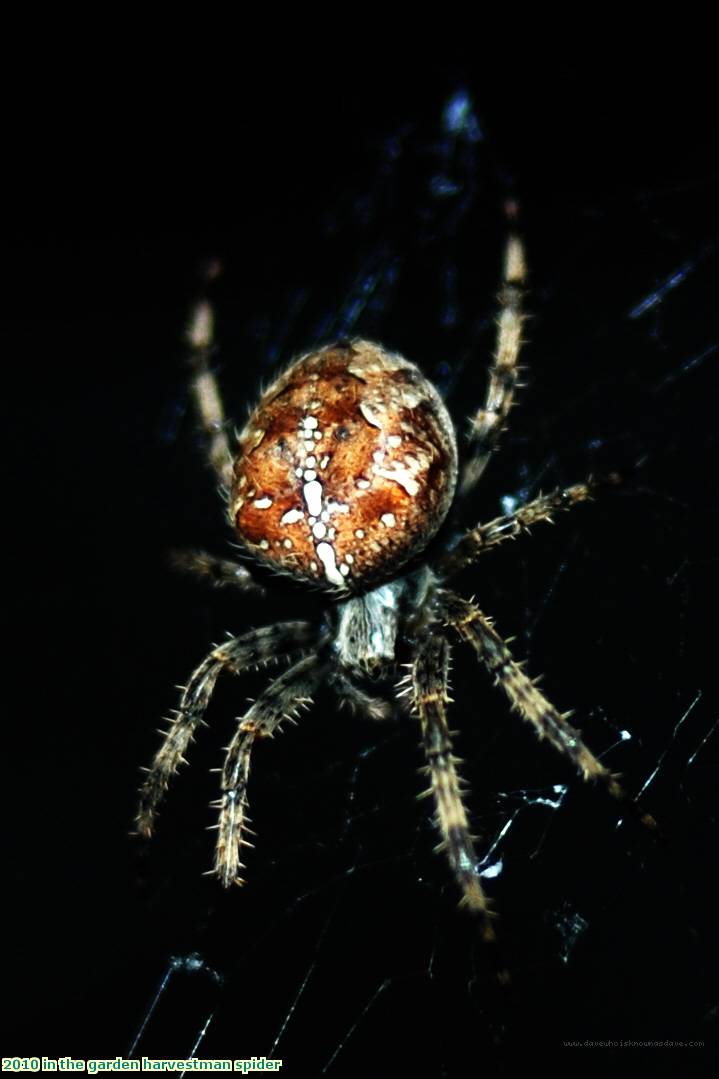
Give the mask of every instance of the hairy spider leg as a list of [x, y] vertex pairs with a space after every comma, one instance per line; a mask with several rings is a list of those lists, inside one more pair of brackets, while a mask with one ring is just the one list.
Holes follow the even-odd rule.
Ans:
[[624, 790], [615, 774], [601, 764], [584, 743], [578, 730], [567, 721], [572, 712], [561, 714], [543, 695], [536, 684], [513, 658], [507, 645], [494, 628], [491, 622], [475, 604], [447, 591], [442, 597], [442, 603], [448, 623], [464, 641], [470, 644], [481, 661], [507, 696], [513, 709], [533, 725], [540, 739], [546, 739], [561, 753], [572, 761], [585, 781], [600, 782], [610, 795], [628, 807], [647, 827], [656, 828], [656, 823], [651, 815], [644, 812]]
[[[465, 462], [459, 487], [459, 495], [465, 495], [476, 486], [484, 471], [495, 448], [512, 406], [520, 371], [517, 363], [522, 344], [522, 329], [525, 318], [521, 309], [526, 270], [524, 248], [518, 236], [512, 232], [507, 241], [504, 257], [502, 283], [499, 295], [500, 311], [497, 323], [496, 347], [489, 373], [487, 390], [483, 408], [479, 409], [470, 421], [471, 456]], [[506, 210], [510, 221], [516, 214], [511, 203]]]
[[265, 595], [266, 589], [256, 580], [245, 566], [230, 559], [223, 558], [204, 551], [192, 550], [180, 550], [172, 552], [171, 558], [173, 566], [182, 571], [190, 573], [208, 582], [216, 588], [228, 587], [235, 588], [246, 594]]
[[[434, 564], [439, 580], [447, 581], [472, 563], [482, 554], [489, 549], [529, 531], [530, 527], [542, 521], [552, 523], [554, 512], [567, 510], [592, 498], [600, 483], [591, 478], [584, 482], [553, 491], [524, 504], [512, 513], [501, 516], [467, 531], [452, 548], [439, 556]], [[618, 476], [610, 477], [611, 482], [618, 482]]]
[[294, 723], [301, 709], [309, 706], [312, 694], [326, 672], [315, 654], [300, 660], [267, 687], [238, 722], [238, 727], [227, 749], [221, 779], [221, 798], [211, 806], [219, 809], [219, 822], [213, 827], [218, 831], [215, 854], [215, 868], [209, 872], [217, 876], [225, 887], [244, 883], [238, 872], [244, 867], [240, 859], [242, 846], [253, 846], [243, 837], [249, 830], [247, 788], [252, 747], [257, 738], [273, 737], [283, 721]]
[[[215, 351], [214, 310], [208, 298], [202, 295], [194, 304], [191, 310], [186, 335], [189, 364], [193, 372], [191, 388], [202, 429], [205, 435], [207, 457], [223, 491], [229, 491], [232, 479], [233, 455], [231, 451], [222, 401], [217, 381], [210, 367], [210, 361]], [[206, 290], [219, 275], [221, 268], [218, 261], [212, 260], [203, 269], [203, 283]]]
[[477, 868], [478, 861], [462, 796], [462, 785], [456, 769], [459, 759], [453, 755], [451, 735], [447, 724], [446, 705], [449, 701], [448, 688], [449, 644], [439, 633], [431, 633], [420, 642], [412, 667], [411, 678], [414, 706], [421, 725], [423, 745], [431, 787], [427, 794], [433, 793], [436, 809], [436, 823], [442, 839], [437, 849], [445, 851], [452, 872], [463, 894], [462, 903], [481, 918], [482, 937], [487, 942], [496, 940], [487, 901]]
[[214, 649], [193, 672], [187, 686], [183, 688], [178, 710], [169, 720], [169, 729], [163, 732], [163, 741], [149, 769], [140, 791], [140, 799], [136, 822], [138, 833], [145, 837], [151, 836], [158, 808], [179, 765], [186, 762], [184, 755], [198, 727], [202, 723], [218, 677], [222, 670], [239, 675], [249, 668], [257, 667], [307, 647], [315, 640], [316, 633], [308, 622], [287, 622], [257, 629], [235, 638]]

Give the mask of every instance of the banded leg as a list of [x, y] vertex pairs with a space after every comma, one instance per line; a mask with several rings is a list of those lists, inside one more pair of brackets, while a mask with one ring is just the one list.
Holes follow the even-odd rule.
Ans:
[[193, 672], [187, 686], [183, 689], [179, 708], [171, 720], [162, 742], [142, 785], [136, 822], [138, 833], [146, 838], [151, 836], [157, 811], [172, 778], [181, 763], [186, 763], [184, 755], [199, 725], [204, 722], [204, 716], [220, 672], [224, 670], [237, 674], [306, 647], [315, 640], [315, 631], [309, 623], [294, 622], [278, 624], [251, 631], [214, 649]]
[[245, 593], [265, 595], [265, 588], [255, 580], [250, 571], [241, 563], [219, 557], [203, 551], [185, 550], [172, 551], [171, 560], [174, 567], [204, 579], [217, 588], [230, 587], [236, 588]]
[[[210, 367], [210, 361], [214, 351], [214, 314], [212, 306], [205, 296], [196, 301], [191, 311], [185, 339], [189, 347], [188, 358], [193, 374], [191, 387], [201, 425], [206, 438], [208, 459], [222, 488], [228, 491], [231, 485], [233, 456], [231, 452], [222, 402], [216, 378]], [[213, 261], [206, 266], [204, 273], [204, 282], [207, 287], [218, 277], [221, 269], [219, 262]]]
[[573, 762], [585, 781], [595, 781], [601, 783], [610, 795], [633, 810], [647, 827], [656, 828], [656, 823], [651, 815], [643, 812], [626, 793], [615, 775], [603, 766], [583, 742], [579, 731], [568, 723], [569, 713], [562, 714], [551, 704], [513, 658], [509, 649], [486, 616], [473, 604], [451, 593], [444, 593], [443, 604], [448, 622], [463, 640], [471, 644], [480, 660], [492, 674], [509, 699], [512, 706], [522, 717], [533, 725], [540, 739], [547, 738], [554, 747]]
[[423, 743], [436, 809], [436, 821], [442, 840], [437, 850], [445, 850], [453, 874], [463, 894], [462, 903], [482, 918], [482, 935], [485, 941], [493, 941], [495, 937], [488, 905], [476, 867], [478, 862], [463, 801], [460, 780], [456, 770], [458, 759], [452, 753], [452, 744], [447, 722], [449, 645], [443, 637], [433, 634], [423, 641], [413, 664], [411, 675], [414, 703], [421, 724]]
[[[465, 463], [460, 484], [460, 493], [465, 494], [477, 484], [488, 463], [511, 409], [519, 376], [518, 358], [522, 343], [522, 328], [525, 316], [521, 312], [523, 289], [526, 279], [526, 269], [523, 245], [516, 234], [510, 234], [505, 250], [502, 286], [499, 294], [500, 312], [497, 324], [496, 350], [489, 373], [489, 381], [484, 405], [471, 420], [471, 455]], [[514, 207], [510, 206], [507, 213], [511, 219], [514, 215]]]
[[315, 654], [298, 661], [264, 691], [240, 720], [238, 728], [228, 747], [222, 772], [221, 798], [212, 806], [219, 809], [219, 822], [215, 827], [218, 832], [215, 855], [215, 866], [211, 873], [216, 874], [224, 886], [243, 883], [238, 871], [244, 867], [240, 860], [241, 846], [253, 846], [243, 836], [249, 830], [247, 789], [251, 751], [256, 738], [272, 737], [284, 720], [294, 722], [301, 709], [310, 703], [311, 696], [324, 674], [324, 670]]
[[[553, 513], [570, 509], [578, 504], [591, 499], [600, 484], [591, 478], [584, 483], [578, 484], [543, 495], [521, 506], [513, 513], [501, 516], [485, 524], [478, 525], [462, 536], [452, 549], [446, 552], [437, 560], [436, 567], [440, 579], [446, 581], [468, 566], [487, 550], [509, 539], [514, 539], [541, 521], [553, 523]], [[609, 482], [618, 482], [618, 477], [611, 476]]]

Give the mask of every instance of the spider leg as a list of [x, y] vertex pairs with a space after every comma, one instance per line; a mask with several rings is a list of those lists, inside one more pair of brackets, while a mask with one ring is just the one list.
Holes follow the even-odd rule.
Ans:
[[206, 580], [215, 587], [234, 587], [245, 593], [265, 594], [265, 588], [254, 579], [251, 572], [241, 563], [219, 557], [203, 551], [187, 550], [179, 550], [171, 552], [171, 559], [175, 568], [191, 573]]
[[[214, 338], [214, 312], [210, 301], [204, 296], [196, 301], [191, 310], [186, 335], [188, 350], [188, 360], [193, 373], [191, 388], [201, 425], [206, 439], [208, 460], [216, 475], [222, 490], [229, 490], [232, 479], [233, 456], [231, 452], [221, 396], [216, 378], [210, 367], [210, 361], [215, 349]], [[204, 269], [204, 283], [208, 287], [219, 275], [221, 267], [217, 261], [211, 261]]]
[[[512, 405], [519, 378], [518, 358], [522, 343], [522, 328], [525, 316], [520, 311], [526, 275], [524, 248], [518, 236], [511, 232], [505, 249], [502, 284], [499, 295], [500, 311], [497, 324], [496, 348], [490, 371], [484, 406], [472, 417], [470, 437], [473, 444], [471, 454], [464, 465], [459, 488], [460, 494], [465, 495], [477, 484], [487, 465], [505, 424]], [[507, 211], [510, 219], [515, 215], [514, 205], [510, 204]]]
[[522, 717], [533, 725], [540, 739], [546, 738], [560, 752], [573, 762], [585, 781], [601, 782], [610, 795], [627, 806], [650, 828], [656, 828], [656, 823], [651, 815], [643, 811], [625, 791], [614, 774], [599, 761], [583, 742], [579, 731], [568, 722], [569, 713], [562, 714], [546, 699], [534, 682], [513, 658], [507, 645], [494, 628], [491, 622], [474, 603], [465, 600], [452, 593], [444, 592], [442, 602], [447, 620], [462, 639], [472, 645], [479, 659], [493, 675], [509, 699], [512, 706]]
[[446, 640], [437, 633], [431, 633], [421, 641], [411, 669], [411, 685], [415, 709], [420, 719], [423, 743], [436, 809], [436, 821], [442, 840], [438, 849], [445, 851], [452, 871], [463, 894], [462, 903], [482, 918], [482, 935], [485, 941], [493, 941], [495, 937], [488, 905], [476, 867], [478, 861], [462, 796], [461, 782], [456, 770], [458, 759], [453, 755], [451, 737], [447, 722], [449, 646]]
[[247, 814], [247, 788], [252, 748], [256, 738], [271, 737], [278, 731], [283, 720], [294, 722], [301, 708], [310, 704], [311, 695], [325, 673], [317, 655], [310, 655], [300, 660], [268, 686], [239, 721], [237, 730], [228, 747], [222, 771], [221, 798], [212, 806], [219, 809], [218, 832], [215, 855], [215, 866], [211, 873], [217, 875], [223, 885], [243, 884], [238, 871], [244, 867], [240, 860], [241, 846], [252, 846], [242, 835], [249, 830]]
[[230, 640], [214, 649], [193, 672], [187, 685], [183, 690], [178, 711], [171, 719], [169, 729], [163, 733], [163, 741], [152, 762], [140, 791], [139, 807], [136, 817], [137, 832], [144, 837], [151, 837], [158, 808], [166, 792], [170, 781], [181, 763], [185, 763], [184, 755], [198, 727], [202, 722], [220, 672], [224, 670], [237, 674], [303, 648], [315, 639], [315, 629], [307, 622], [291, 622], [260, 628]]
[[[468, 566], [487, 550], [509, 539], [514, 539], [541, 521], [553, 523], [553, 513], [568, 510], [578, 504], [592, 499], [594, 493], [602, 484], [591, 477], [586, 482], [559, 489], [524, 504], [512, 513], [501, 516], [485, 524], [480, 524], [465, 533], [454, 546], [439, 557], [436, 564], [436, 570], [440, 579], [446, 581]], [[613, 473], [605, 482], [618, 483], [620, 478]]]

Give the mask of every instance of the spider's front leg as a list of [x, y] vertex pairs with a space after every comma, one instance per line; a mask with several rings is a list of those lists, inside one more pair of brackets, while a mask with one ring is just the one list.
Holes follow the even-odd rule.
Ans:
[[237, 674], [305, 648], [314, 640], [316, 632], [309, 623], [291, 622], [257, 629], [233, 639], [214, 649], [193, 672], [187, 686], [183, 689], [179, 708], [171, 720], [169, 729], [163, 733], [163, 742], [150, 767], [140, 791], [140, 799], [136, 822], [138, 834], [147, 838], [151, 837], [158, 808], [179, 765], [185, 762], [184, 755], [198, 727], [202, 723], [219, 674], [224, 670]]
[[491, 622], [474, 603], [465, 600], [446, 591], [441, 599], [448, 624], [453, 627], [461, 639], [470, 644], [479, 658], [506, 694], [511, 704], [523, 718], [533, 725], [540, 739], [546, 738], [561, 753], [573, 762], [585, 781], [600, 782], [610, 795], [628, 807], [647, 827], [656, 828], [656, 823], [651, 815], [643, 811], [625, 791], [614, 774], [602, 764], [583, 742], [580, 732], [568, 722], [568, 714], [562, 714], [551, 704], [512, 656], [508, 646], [494, 628]]
[[247, 812], [247, 788], [252, 747], [257, 738], [272, 737], [284, 720], [294, 722], [300, 710], [311, 702], [311, 696], [325, 674], [325, 666], [320, 663], [317, 655], [311, 655], [299, 661], [267, 687], [241, 719], [236, 732], [228, 747], [222, 771], [221, 798], [212, 806], [219, 809], [219, 823], [213, 827], [218, 831], [214, 869], [210, 872], [217, 875], [224, 886], [244, 883], [238, 872], [244, 867], [240, 860], [241, 846], [253, 846], [243, 836], [249, 830]]
[[436, 822], [442, 838], [439, 848], [446, 852], [451, 869], [463, 894], [463, 904], [481, 917], [482, 934], [485, 941], [495, 941], [495, 936], [490, 913], [477, 868], [477, 858], [462, 797], [460, 781], [456, 768], [459, 759], [452, 754], [452, 742], [447, 722], [449, 646], [446, 640], [437, 633], [430, 633], [420, 643], [411, 671], [411, 679], [414, 707], [420, 719], [424, 749], [431, 785], [436, 807]]

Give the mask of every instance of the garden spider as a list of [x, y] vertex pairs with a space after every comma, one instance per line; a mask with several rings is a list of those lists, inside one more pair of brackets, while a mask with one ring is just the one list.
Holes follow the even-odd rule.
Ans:
[[[495, 939], [447, 726], [449, 634], [468, 643], [523, 718], [576, 766], [584, 779], [600, 782], [613, 797], [634, 806], [614, 776], [583, 743], [579, 733], [544, 696], [479, 607], [449, 589], [451, 579], [486, 551], [592, 496], [592, 480], [536, 498], [512, 513], [473, 528], [432, 559], [421, 563], [417, 557], [445, 520], [457, 487], [462, 498], [472, 491], [485, 470], [509, 414], [517, 386], [523, 318], [521, 303], [526, 274], [522, 241], [510, 233], [505, 252], [496, 345], [484, 405], [472, 419], [470, 449], [460, 475], [455, 431], [438, 392], [413, 364], [367, 340], [340, 341], [300, 357], [266, 390], [239, 437], [239, 453], [231, 451], [223, 409], [210, 361], [213, 350], [213, 310], [206, 299], [195, 304], [188, 333], [194, 398], [208, 443], [209, 460], [227, 496], [229, 518], [245, 550], [267, 567], [330, 593], [325, 622], [290, 621], [252, 630], [213, 649], [193, 673], [142, 787], [136, 828], [150, 837], [161, 800], [203, 718], [220, 672], [240, 673], [277, 656], [292, 661], [239, 719], [222, 767], [214, 870], [224, 886], [241, 882], [241, 847], [248, 846], [247, 787], [254, 740], [274, 735], [284, 719], [293, 721], [321, 683], [329, 683], [343, 700], [375, 719], [387, 715], [392, 706], [380, 692], [395, 680], [403, 651], [411, 661], [395, 692], [419, 719], [441, 842], [465, 905], [479, 916], [483, 939]], [[215, 581], [259, 594], [264, 588], [247, 567], [205, 554], [184, 557], [186, 566]]]

